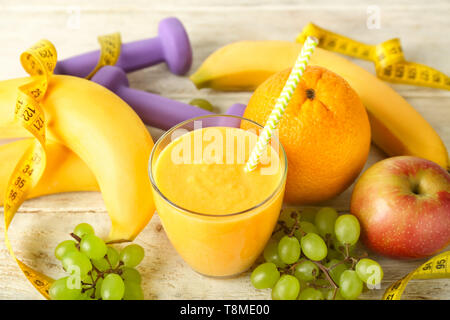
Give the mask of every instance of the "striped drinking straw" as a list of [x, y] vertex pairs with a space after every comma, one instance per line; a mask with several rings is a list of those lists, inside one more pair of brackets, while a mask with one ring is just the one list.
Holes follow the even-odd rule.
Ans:
[[246, 164], [245, 170], [248, 172], [255, 170], [265, 149], [266, 149], [274, 132], [277, 127], [292, 96], [298, 84], [300, 79], [304, 72], [307, 64], [314, 50], [318, 43], [318, 40], [314, 37], [308, 37], [304, 43], [302, 49], [281, 93], [277, 100], [275, 105], [270, 115]]

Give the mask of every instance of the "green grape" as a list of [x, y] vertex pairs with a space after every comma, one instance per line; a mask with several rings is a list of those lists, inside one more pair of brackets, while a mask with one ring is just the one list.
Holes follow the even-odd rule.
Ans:
[[98, 276], [98, 274], [95, 270], [91, 270], [86, 276], [81, 279], [84, 284], [91, 285]]
[[266, 262], [270, 262], [274, 263], [277, 267], [282, 268], [286, 267], [286, 264], [283, 262], [278, 254], [278, 241], [273, 240], [275, 239], [270, 239], [264, 250], [263, 255]]
[[82, 239], [80, 243], [80, 251], [87, 255], [89, 257], [88, 258], [96, 260], [103, 258], [106, 255], [107, 251], [107, 247], [103, 240], [93, 234], [86, 234]]
[[107, 249], [107, 257], [112, 267], [113, 268], [117, 267], [118, 263], [119, 263], [120, 257], [119, 252], [114, 248], [110, 246], [108, 246]]
[[95, 299], [99, 300], [100, 299], [102, 298], [101, 294], [101, 290], [104, 278], [103, 280], [103, 278], [99, 278], [96, 283], [95, 290]]
[[136, 267], [142, 260], [144, 256], [144, 249], [139, 245], [135, 244], [131, 244], [122, 249], [120, 253], [120, 261], [122, 261], [126, 267]]
[[349, 214], [345, 214], [338, 217], [335, 223], [335, 232], [337, 240], [341, 243], [346, 244], [352, 245], [356, 244], [359, 238], [360, 234], [360, 225], [358, 219], [353, 215]]
[[[340, 289], [337, 290], [336, 295], [334, 293], [335, 290], [333, 289], [328, 289], [330, 290], [326, 290], [326, 292], [324, 294], [325, 299], [327, 300], [345, 300], [342, 296], [340, 292]], [[334, 296], [334, 299], [333, 298]]]
[[310, 282], [301, 280], [297, 278], [299, 281], [300, 288], [304, 288], [307, 287]]
[[346, 252], [345, 251], [345, 246], [334, 237], [333, 236], [331, 243], [333, 248], [339, 252], [342, 253]]
[[329, 268], [335, 265], [337, 265], [330, 270], [329, 269], [329, 273], [331, 277], [335, 282], [337, 284], [341, 283], [340, 282], [340, 278], [343, 272], [348, 269], [347, 265], [343, 264], [345, 263], [337, 264], [341, 262], [340, 261], [336, 259], [331, 259], [326, 265], [327, 268]]
[[317, 278], [311, 281], [308, 281], [306, 286], [308, 287], [312, 287], [322, 291], [323, 294], [325, 294], [326, 290], [328, 290], [332, 288], [332, 286], [329, 281], [324, 275], [322, 272], [321, 275]]
[[195, 98], [190, 101], [189, 104], [190, 105], [196, 106], [200, 108], [211, 112], [213, 111], [213, 107], [211, 103], [208, 101], [204, 99], [199, 98]]
[[106, 271], [110, 269], [110, 266], [108, 262], [105, 258], [100, 258], [102, 259], [92, 260], [91, 261], [91, 262], [94, 267], [100, 271]]
[[319, 287], [328, 287], [330, 286], [330, 282], [324, 277], [320, 277], [312, 281], [309, 282]]
[[141, 276], [139, 272], [136, 269], [127, 267], [123, 267], [121, 276], [124, 281], [129, 282], [135, 282], [139, 284], [141, 284]]
[[282, 210], [280, 216], [278, 220], [281, 221], [283, 221], [288, 228], [292, 228], [292, 227], [297, 219], [298, 219], [299, 215], [295, 208], [286, 208]]
[[383, 270], [379, 264], [379, 263], [371, 259], [365, 258], [359, 261], [356, 265], [355, 270], [361, 280], [369, 286], [375, 286], [380, 283], [383, 278], [384, 274]]
[[278, 242], [285, 234], [286, 233], [282, 230], [279, 230], [273, 234], [272, 235], [271, 240], [276, 241], [277, 244]]
[[279, 279], [280, 277], [280, 273], [275, 263], [267, 262], [260, 265], [254, 269], [251, 275], [251, 282], [255, 288], [260, 289], [272, 288]]
[[351, 255], [352, 255], [352, 253], [356, 247], [356, 244], [352, 245], [347, 244], [347, 245], [345, 245], [335, 238], [333, 237], [332, 241], [332, 245], [335, 250], [341, 254], [341, 256], [339, 256], [339, 259], [346, 255], [346, 247], [348, 246], [348, 254]]
[[95, 234], [95, 232], [93, 228], [90, 224], [84, 223], [80, 223], [82, 224], [78, 224], [74, 229], [73, 233], [79, 237], [80, 238], [87, 234]]
[[92, 284], [94, 278], [95, 279], [96, 279], [98, 275], [96, 271], [92, 269], [92, 270], [89, 271], [86, 276], [82, 277], [81, 280], [86, 283], [91, 284]]
[[305, 234], [310, 233], [314, 233], [319, 234], [317, 227], [313, 224], [307, 221], [301, 221], [299, 224], [299, 229], [294, 232], [294, 234], [300, 242], [302, 236]]
[[116, 268], [117, 265], [119, 260], [119, 254], [116, 249], [113, 248], [108, 246], [106, 256], [108, 257], [108, 261], [106, 258], [97, 259], [97, 260], [92, 259], [92, 263], [99, 271], [104, 271], [108, 270], [112, 268]]
[[309, 207], [302, 209], [300, 216], [300, 220], [303, 221], [307, 222], [314, 223], [315, 219], [315, 216], [317, 212], [317, 209], [312, 207]]
[[298, 300], [323, 300], [324, 298], [323, 293], [320, 291], [316, 289], [312, 288], [307, 288], [303, 290], [302, 290], [299, 295]]
[[341, 295], [347, 300], [353, 300], [357, 298], [362, 292], [363, 288], [363, 283], [362, 281], [354, 270], [345, 270], [341, 275], [339, 284], [340, 290]]
[[80, 272], [80, 278], [84, 278], [92, 268], [92, 265], [89, 259], [85, 254], [78, 251], [71, 251], [64, 255], [61, 261], [64, 269], [69, 272], [72, 270], [72, 272]]
[[76, 242], [73, 240], [66, 240], [57, 245], [57, 246], [55, 249], [55, 257], [59, 260], [61, 260], [63, 256], [67, 253], [71, 251], [78, 251], [78, 249], [76, 247]]
[[333, 235], [334, 233], [334, 229], [336, 218], [337, 220], [338, 215], [335, 209], [329, 207], [325, 207], [320, 209], [317, 213], [315, 217], [315, 224], [319, 231], [320, 235], [324, 237], [328, 234]]
[[109, 273], [104, 279], [101, 285], [101, 298], [104, 300], [120, 300], [122, 299], [124, 295], [125, 287], [124, 283], [122, 279], [119, 275], [113, 273]]
[[125, 289], [123, 297], [124, 300], [144, 300], [144, 294], [142, 288], [140, 284], [132, 281], [131, 282], [127, 281], [124, 282]]
[[328, 260], [338, 259], [342, 259], [343, 258], [343, 254], [340, 252], [336, 250], [328, 248], [328, 252], [327, 257]]
[[306, 221], [301, 221], [299, 225], [301, 230], [305, 233], [314, 233], [319, 234], [319, 230], [317, 228], [313, 223]]
[[51, 299], [54, 300], [74, 300], [78, 299], [81, 294], [81, 287], [77, 289], [73, 288], [69, 289], [68, 286], [68, 278], [70, 277], [64, 277], [57, 280], [52, 283], [49, 289], [49, 294]]
[[94, 291], [94, 289], [89, 289], [82, 293], [81, 294], [78, 298], [78, 300], [94, 300], [96, 299], [92, 297], [92, 295]]
[[93, 280], [90, 275], [90, 271], [85, 277], [81, 278], [81, 285], [82, 289], [87, 289], [84, 287], [82, 287], [86, 285], [91, 286], [93, 282]]
[[315, 279], [319, 274], [319, 269], [317, 265], [312, 262], [308, 260], [304, 260], [299, 263], [295, 266], [295, 271], [294, 275], [300, 280], [307, 281], [311, 281]]
[[299, 240], [297, 241], [301, 241], [301, 239], [303, 236], [303, 235], [302, 231], [298, 230], [297, 230], [295, 231], [294, 232], [294, 236]]
[[296, 262], [299, 259], [301, 252], [300, 244], [297, 238], [295, 237], [284, 236], [280, 241], [278, 245], [278, 254], [283, 262], [287, 264], [291, 264]]
[[295, 276], [284, 274], [286, 275], [282, 275], [275, 285], [272, 290], [272, 300], [296, 300], [298, 296], [300, 289], [300, 285], [298, 280]]
[[318, 235], [314, 233], [309, 233], [303, 237], [302, 236], [301, 243], [301, 247], [302, 251], [306, 257], [312, 260], [317, 261], [323, 260], [327, 255], [327, 247], [323, 239]]

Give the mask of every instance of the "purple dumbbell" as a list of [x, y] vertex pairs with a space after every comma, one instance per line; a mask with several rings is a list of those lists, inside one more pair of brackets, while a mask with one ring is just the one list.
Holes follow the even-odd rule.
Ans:
[[[192, 52], [188, 36], [181, 22], [177, 18], [171, 17], [162, 20], [159, 24], [158, 32], [158, 36], [154, 38], [136, 41], [122, 44], [121, 49], [121, 53], [116, 65], [121, 68], [126, 72], [130, 72], [162, 62], [165, 62], [172, 73], [179, 75], [185, 74], [190, 68], [192, 61]], [[96, 67], [100, 54], [100, 50], [97, 50], [59, 61], [56, 66], [54, 72], [56, 74], [63, 74], [81, 77], [86, 77]]]
[[[145, 124], [161, 129], [166, 130], [183, 121], [197, 117], [215, 114], [206, 110], [187, 104], [169, 99], [158, 95], [143, 91], [130, 88], [127, 76], [121, 68], [113, 66], [105, 66], [96, 73], [91, 80], [107, 88], [115, 93], [131, 106], [140, 117]], [[242, 104], [234, 104], [227, 110], [226, 115], [242, 116], [245, 110], [246, 106]], [[241, 120], [237, 118], [230, 118], [222, 125], [233, 126], [238, 126]]]

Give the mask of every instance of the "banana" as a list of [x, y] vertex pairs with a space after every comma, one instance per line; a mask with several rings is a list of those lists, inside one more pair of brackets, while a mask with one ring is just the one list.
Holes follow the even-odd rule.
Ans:
[[[85, 191], [100, 191], [94, 175], [80, 158], [73, 153], [68, 148], [57, 142], [48, 140], [46, 146], [48, 158], [47, 164], [44, 172], [39, 182], [27, 197], [29, 199], [45, 195], [64, 192]], [[0, 182], [0, 195], [4, 195], [6, 191], [7, 184], [16, 164], [27, 148], [33, 143], [33, 139], [24, 139], [0, 146]], [[0, 206], [3, 205], [4, 198], [0, 196]]]
[[29, 138], [33, 136], [27, 131], [25, 130], [21, 126], [17, 126], [17, 125], [13, 123], [11, 124], [5, 124], [1, 127], [0, 128], [0, 139], [4, 139], [25, 138]]
[[[361, 67], [338, 55], [317, 47], [310, 60], [309, 64], [324, 67], [343, 77], [359, 95], [368, 112], [371, 125], [373, 142], [390, 156], [403, 155], [413, 155], [431, 160], [449, 170], [449, 161], [447, 149], [439, 136], [427, 121], [405, 100], [389, 86]], [[208, 57], [194, 74], [190, 78], [198, 89], [206, 87], [221, 90], [253, 90], [267, 78], [276, 72], [292, 67], [301, 49], [301, 44], [285, 41], [243, 41], [233, 43], [219, 49]]]
[[[73, 151], [87, 166], [93, 173], [101, 191], [112, 224], [108, 240], [117, 241], [133, 240], [149, 221], [155, 210], [147, 168], [149, 158], [153, 145], [152, 139], [144, 124], [129, 106], [112, 92], [97, 84], [87, 80], [70, 76], [54, 75], [51, 79], [45, 96], [42, 103], [46, 116], [48, 139], [56, 141]], [[29, 78], [19, 78], [0, 82], [0, 127], [8, 125], [12, 122], [17, 88], [30, 80]]]

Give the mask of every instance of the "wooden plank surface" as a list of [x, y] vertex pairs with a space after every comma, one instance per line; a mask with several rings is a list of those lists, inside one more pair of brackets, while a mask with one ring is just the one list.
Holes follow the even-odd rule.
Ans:
[[[193, 72], [207, 56], [219, 47], [236, 40], [267, 39], [292, 40], [305, 24], [310, 21], [329, 29], [368, 43], [377, 43], [395, 37], [401, 37], [406, 59], [427, 64], [449, 74], [450, 64], [448, 57], [450, 39], [447, 35], [450, 30], [450, 1], [377, 1], [381, 15], [381, 29], [369, 30], [366, 26], [367, 8], [373, 1], [335, 1], [331, 0], [313, 1], [237, 1], [209, 0], [135, 1], [41, 0], [19, 1], [2, 0], [0, 4], [0, 40], [3, 45], [0, 66], [1, 80], [24, 75], [18, 60], [20, 52], [39, 39], [47, 38], [54, 43], [61, 59], [79, 53], [97, 48], [97, 35], [120, 31], [125, 42], [156, 35], [158, 21], [168, 16], [176, 16], [183, 22], [189, 34], [194, 52]], [[60, 265], [53, 255], [53, 249], [79, 221], [92, 223], [102, 236], [109, 231], [109, 220], [100, 194], [86, 192], [54, 195], [28, 201], [23, 206], [12, 224], [10, 233], [17, 255], [32, 266], [55, 278], [62, 274]], [[144, 281], [145, 299], [269, 299], [269, 291], [252, 289], [247, 273], [232, 279], [214, 279], [201, 276], [192, 271], [175, 252], [161, 227], [157, 214], [135, 241], [146, 248], [146, 257], [140, 268]], [[186, 102], [195, 97], [208, 98], [220, 112], [235, 102], [246, 103], [252, 93], [224, 93], [206, 89], [198, 91], [187, 78], [171, 75], [164, 64], [129, 74], [132, 87]], [[431, 124], [441, 136], [446, 145], [450, 147], [450, 92], [441, 90], [401, 85], [393, 85]], [[3, 225], [0, 229], [0, 279], [4, 287], [0, 292], [0, 299], [41, 299], [39, 295], [27, 281], [8, 254], [3, 242]], [[404, 295], [404, 299], [450, 299], [450, 280], [411, 281]], [[381, 290], [365, 291], [362, 298], [379, 299], [387, 286], [420, 265], [423, 261], [400, 261], [375, 256], [386, 271]], [[334, 206], [342, 212], [348, 211], [351, 188], [325, 204]], [[373, 146], [366, 168], [385, 156]], [[79, 29], [70, 24], [74, 11], [81, 10]], [[373, 72], [373, 65], [363, 61], [354, 62]], [[161, 134], [160, 130], [149, 128], [155, 140]]]

